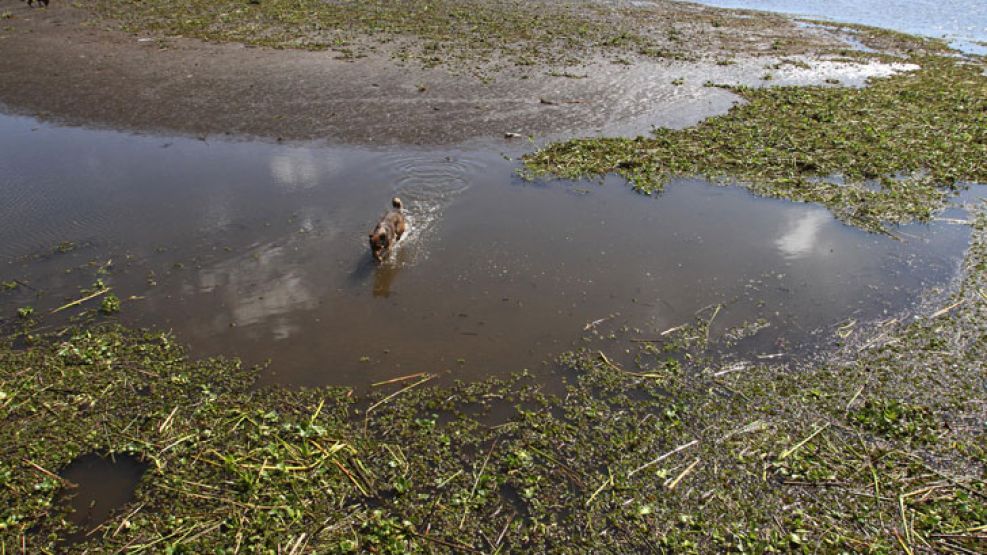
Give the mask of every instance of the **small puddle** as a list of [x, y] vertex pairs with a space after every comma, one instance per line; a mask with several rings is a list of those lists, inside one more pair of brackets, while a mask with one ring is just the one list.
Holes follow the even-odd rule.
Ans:
[[63, 478], [78, 487], [68, 489], [63, 495], [61, 503], [67, 503], [72, 510], [68, 521], [79, 527], [78, 531], [62, 540], [64, 544], [71, 545], [85, 541], [93, 530], [105, 522], [120, 509], [134, 500], [134, 490], [147, 468], [146, 464], [129, 455], [116, 454], [111, 456], [89, 454], [78, 458], [68, 465], [60, 474]]
[[[846, 227], [819, 206], [753, 197], [742, 188], [715, 186], [698, 179], [676, 179], [659, 198], [645, 198], [620, 181], [528, 183], [515, 177], [521, 147], [499, 142], [481, 150], [366, 149], [166, 138], [47, 126], [25, 118], [0, 119], [0, 261], [0, 278], [30, 284], [0, 294], [0, 312], [9, 318], [28, 303], [42, 313], [75, 298], [99, 275], [123, 301], [123, 322], [173, 331], [196, 355], [235, 354], [251, 364], [272, 361], [261, 382], [300, 385], [342, 384], [359, 386], [421, 371], [442, 372], [446, 379], [473, 380], [527, 368], [537, 372], [551, 356], [582, 345], [586, 333], [628, 327], [649, 334], [695, 320], [698, 311], [722, 303], [710, 338], [757, 320], [760, 331], [743, 346], [755, 355], [825, 347], [840, 323], [889, 317], [914, 305], [928, 288], [947, 284], [959, 267], [969, 236], [969, 227], [946, 222], [899, 227], [896, 240]], [[366, 234], [394, 195], [404, 198], [412, 230], [390, 261], [376, 267], [368, 253]]]

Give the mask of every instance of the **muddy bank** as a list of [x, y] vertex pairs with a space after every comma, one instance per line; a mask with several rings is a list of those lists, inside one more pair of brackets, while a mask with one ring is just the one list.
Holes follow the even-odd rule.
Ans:
[[[662, 33], [661, 49], [647, 52], [635, 43], [591, 50], [574, 66], [564, 59], [521, 64], [499, 51], [472, 54], [510, 62], [497, 64], [456, 57], [429, 68], [418, 59], [396, 60], [393, 40], [349, 57], [336, 50], [273, 49], [172, 37], [179, 31], [159, 28], [142, 20], [123, 25], [132, 32], [121, 31], [116, 20], [99, 20], [87, 12], [57, 2], [48, 10], [28, 9], [24, 3], [11, 0], [0, 3], [0, 11], [10, 16], [0, 21], [0, 101], [6, 111], [74, 125], [92, 125], [143, 131], [156, 130], [199, 136], [225, 134], [369, 144], [442, 144], [466, 141], [478, 137], [502, 137], [506, 132], [557, 137], [646, 132], [653, 126], [685, 127], [727, 109], [737, 99], [724, 91], [701, 88], [704, 80], [729, 81], [738, 74], [751, 83], [760, 79], [764, 66], [778, 62], [780, 57], [839, 51], [847, 48], [837, 32], [800, 28], [785, 18], [752, 19], [670, 2], [657, 5], [655, 32]], [[807, 82], [823, 82], [828, 76], [814, 75]], [[238, 38], [202, 34], [206, 38]], [[129, 14], [142, 9], [132, 5]]]

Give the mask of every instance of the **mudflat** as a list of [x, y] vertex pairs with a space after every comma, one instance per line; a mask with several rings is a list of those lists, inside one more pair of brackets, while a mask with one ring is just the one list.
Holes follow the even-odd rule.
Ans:
[[[654, 100], [676, 95], [675, 79], [681, 75], [696, 74], [695, 84], [718, 71], [739, 71], [735, 64], [763, 64], [758, 58], [840, 51], [845, 46], [832, 31], [802, 29], [783, 17], [746, 18], [736, 13], [673, 2], [656, 3], [643, 12], [654, 27], [648, 37], [622, 41], [632, 30], [621, 30], [630, 16], [613, 23], [613, 13], [600, 11], [579, 12], [580, 23], [605, 22], [618, 38], [591, 36], [567, 49], [568, 55], [545, 54], [547, 47], [537, 38], [518, 38], [496, 28], [466, 44], [439, 41], [445, 56], [426, 59], [416, 52], [409, 55], [399, 41], [421, 39], [399, 34], [364, 36], [360, 50], [351, 45], [335, 49], [309, 41], [259, 41], [250, 38], [277, 36], [272, 23], [253, 34], [224, 32], [222, 28], [174, 29], [154, 23], [152, 7], [137, 9], [128, 2], [86, 2], [87, 10], [59, 2], [46, 9], [30, 9], [23, 2], [0, 1], [0, 102], [6, 111], [61, 123], [205, 136], [218, 134], [368, 144], [448, 144], [514, 133], [524, 136], [584, 136], [591, 132], [645, 131], [655, 123], [681, 127], [727, 109], [734, 100], [720, 90], [695, 91], [655, 118]], [[635, 121], [651, 114], [646, 125]]]

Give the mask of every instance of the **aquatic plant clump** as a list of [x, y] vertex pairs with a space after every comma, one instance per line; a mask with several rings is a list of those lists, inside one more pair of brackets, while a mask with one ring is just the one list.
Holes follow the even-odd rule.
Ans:
[[[709, 326], [701, 319], [640, 347], [635, 361], [619, 364], [599, 350], [562, 355], [558, 366], [568, 382], [563, 396], [546, 395], [541, 384], [526, 375], [446, 388], [429, 388], [421, 374], [400, 378], [363, 397], [343, 388], [252, 390], [255, 373], [232, 360], [191, 361], [169, 335], [96, 326], [25, 338], [13, 336], [0, 347], [0, 552], [104, 551], [205, 552], [641, 552], [890, 551], [983, 552], [987, 527], [987, 407], [983, 402], [987, 345], [987, 216], [977, 217], [963, 276], [945, 307], [919, 318], [892, 320], [838, 335], [843, 346], [825, 360], [793, 367], [751, 364], [742, 371], [723, 368], [709, 349]], [[57, 475], [70, 461], [90, 452], [132, 454], [150, 465], [132, 503], [120, 509], [81, 545], [59, 546], [71, 529], [56, 498], [72, 487]]]
[[885, 224], [929, 220], [961, 182], [987, 182], [987, 81], [981, 65], [942, 57], [912, 58], [922, 69], [886, 78], [872, 79], [866, 88], [815, 87], [729, 88], [745, 100], [724, 116], [711, 118], [694, 127], [681, 130], [657, 129], [652, 136], [634, 138], [580, 139], [552, 144], [525, 158], [526, 167], [534, 173], [573, 178], [615, 173], [625, 177], [641, 192], [658, 193], [669, 178], [679, 175], [703, 175], [726, 181], [738, 181], [757, 194], [823, 204], [847, 223], [880, 231]]

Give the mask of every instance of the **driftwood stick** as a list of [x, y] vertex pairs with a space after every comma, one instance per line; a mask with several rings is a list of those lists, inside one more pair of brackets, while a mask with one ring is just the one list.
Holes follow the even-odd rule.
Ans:
[[92, 299], [96, 298], [109, 292], [113, 288], [105, 288], [101, 290], [79, 299], [66, 304], [51, 311], [49, 314], [54, 314], [64, 310], [81, 304]]

